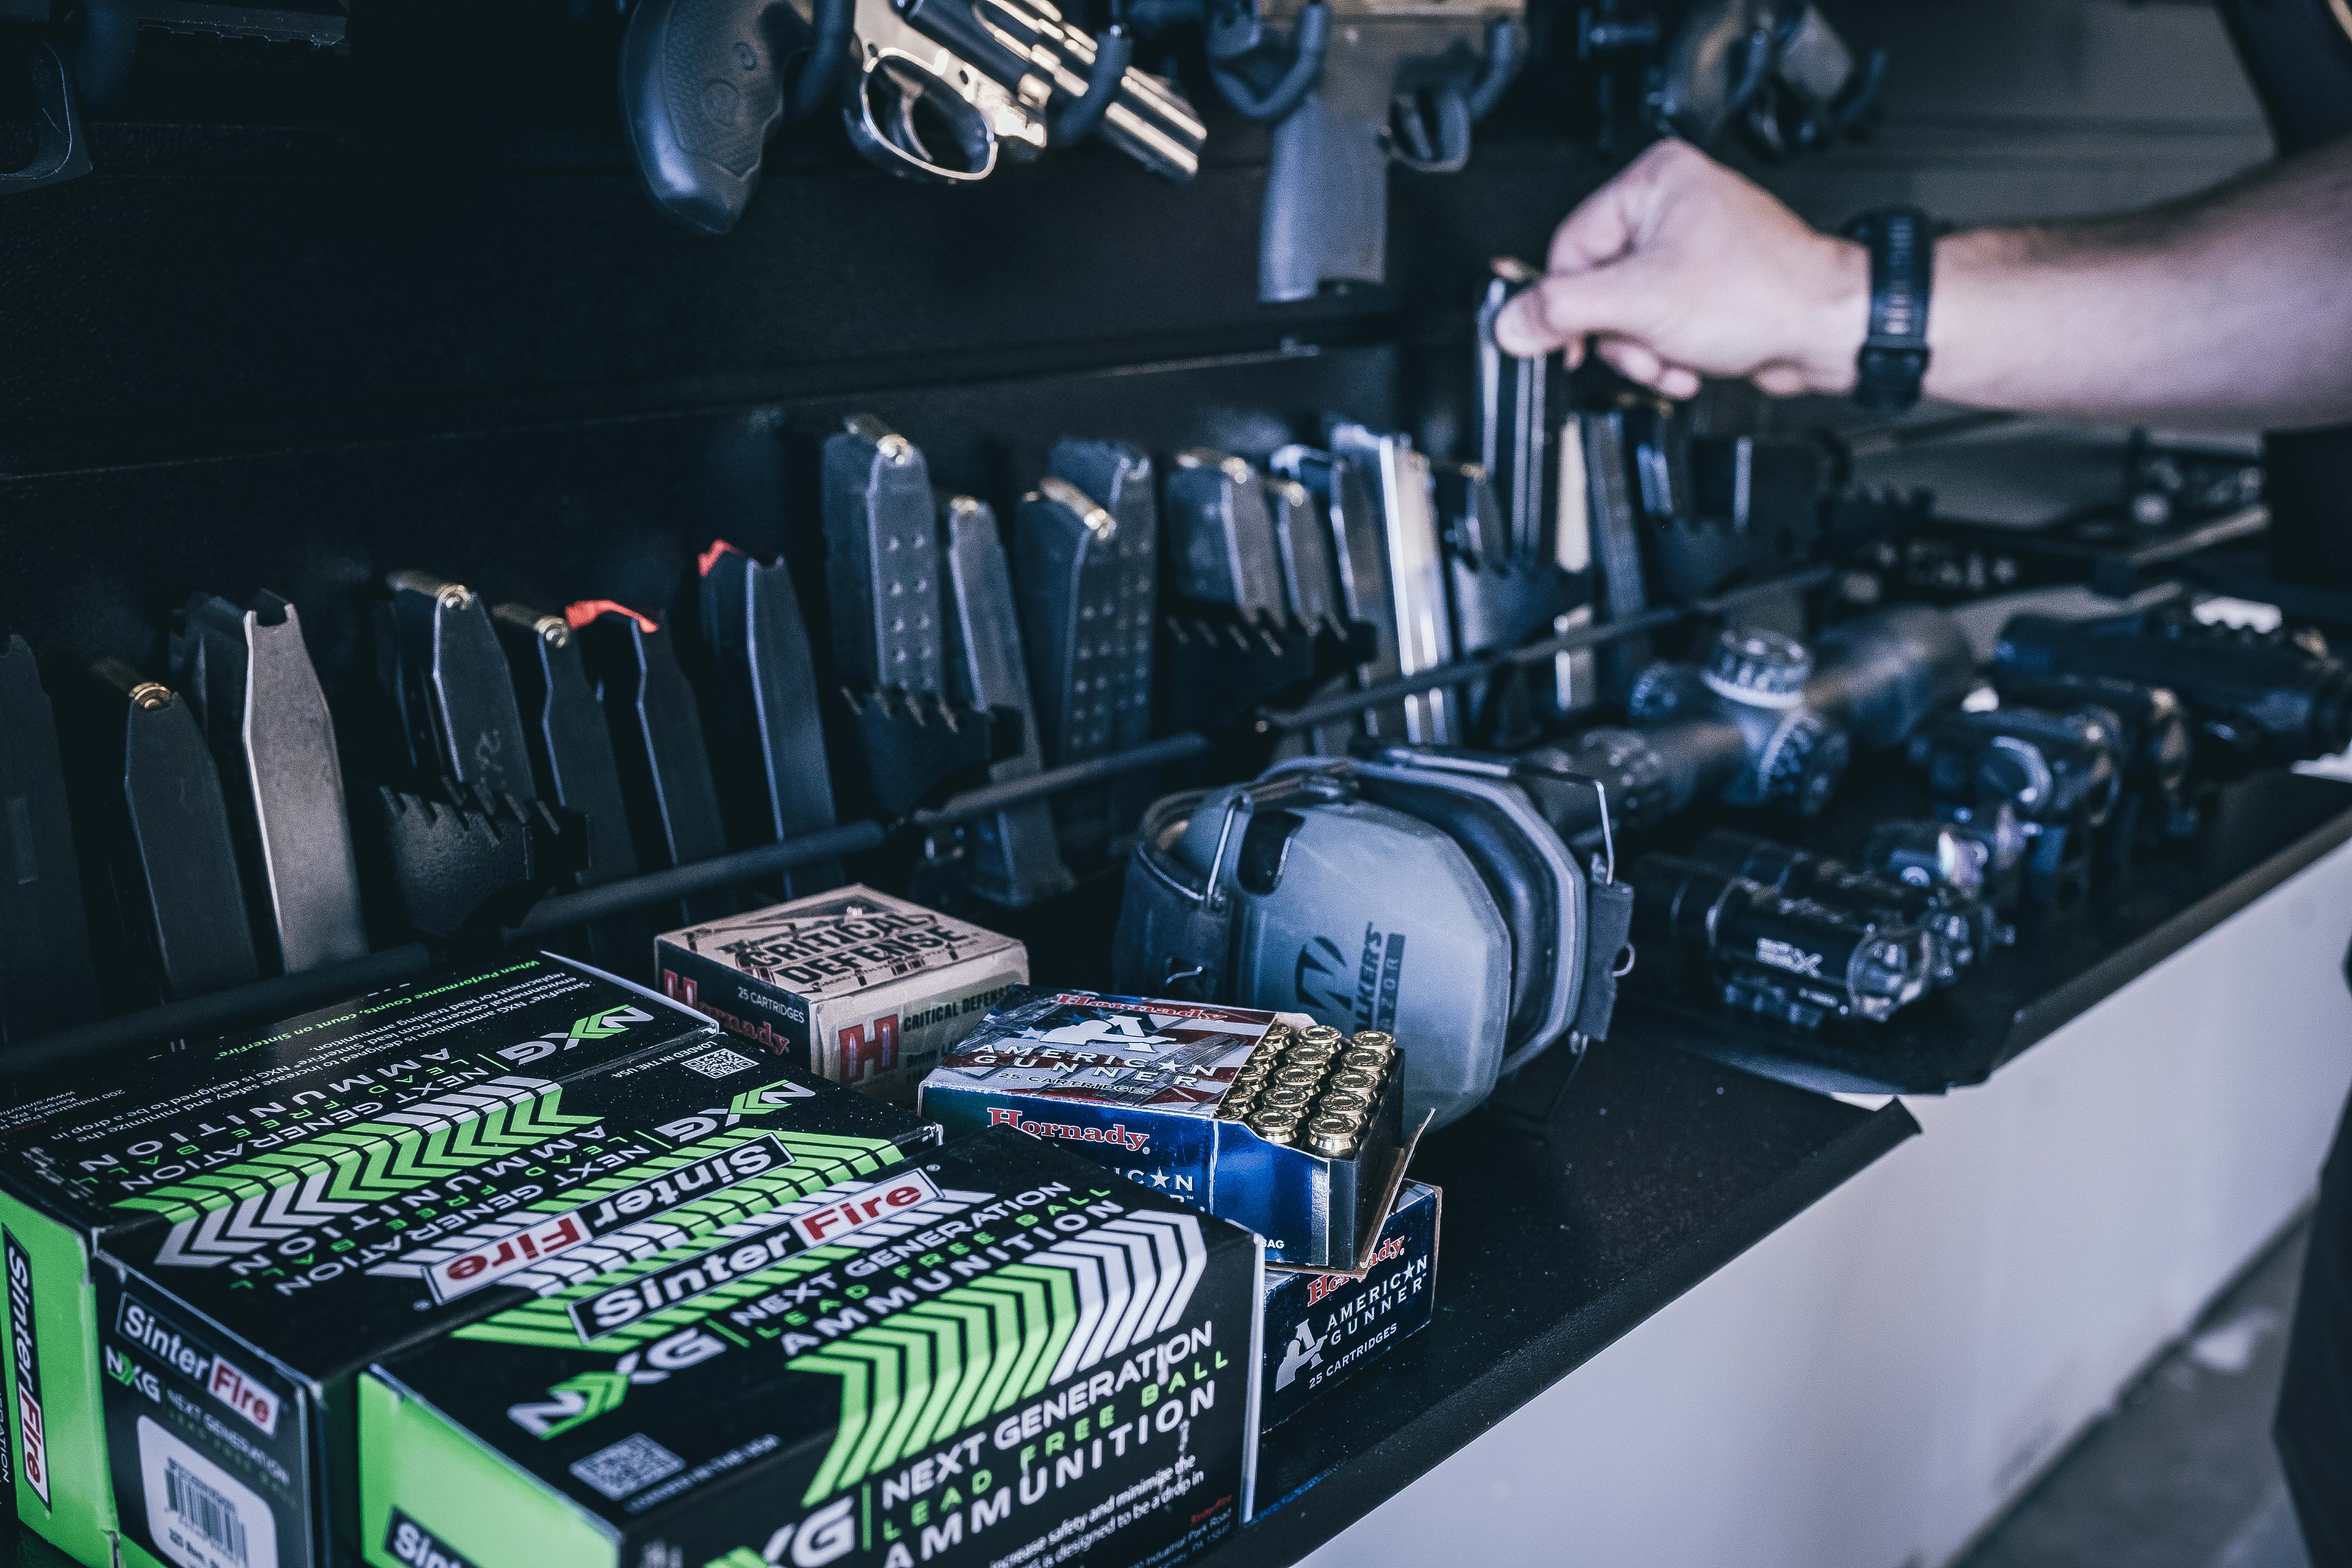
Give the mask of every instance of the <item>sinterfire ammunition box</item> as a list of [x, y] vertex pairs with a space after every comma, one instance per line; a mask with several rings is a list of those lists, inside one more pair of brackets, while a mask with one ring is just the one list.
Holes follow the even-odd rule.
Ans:
[[882, 1167], [930, 1137], [913, 1119], [737, 1050], [705, 1020], [638, 988], [550, 959], [529, 959], [455, 981], [429, 981], [48, 1089], [9, 1115], [0, 1135], [0, 1219], [8, 1279], [11, 1426], [41, 1461], [19, 1475], [20, 1507], [32, 1526], [87, 1564], [110, 1564], [114, 1534], [131, 1568], [307, 1568], [356, 1545], [352, 1378], [374, 1356], [848, 1173]]
[[1241, 1225], [1265, 1238], [1270, 1258], [1285, 1264], [1352, 1270], [1391, 1199], [1401, 1147], [1401, 1090], [1392, 1076], [1371, 1110], [1354, 1155], [1338, 1159], [1266, 1140], [1238, 1121], [1220, 1120], [1217, 1108], [1257, 1042], [1278, 1019], [1306, 1025], [1301, 1015], [1039, 988], [1016, 993], [955, 1047], [923, 1086], [920, 1110], [953, 1140], [976, 1130], [1001, 1126], [1065, 1144], [1146, 1185]]
[[908, 1106], [945, 1048], [964, 1037], [1008, 989], [1028, 980], [1027, 952], [1020, 942], [860, 885], [664, 934], [656, 941], [656, 965], [666, 993], [820, 1077]]
[[1409, 1181], [1385, 1223], [1362, 1275], [1269, 1270], [1265, 1291], [1265, 1358], [1262, 1372], [1263, 1429], [1269, 1431], [1301, 1410], [1310, 1400], [1344, 1382], [1432, 1321], [1441, 1205], [1439, 1189]]
[[377, 1365], [360, 1385], [365, 1559], [381, 1568], [443, 1563], [482, 1568], [823, 1565], [866, 1568], [992, 1563], [1173, 1564], [1247, 1520], [1255, 1453], [1263, 1255], [1256, 1238], [1066, 1153], [999, 1131], [810, 1195], [469, 1326]]

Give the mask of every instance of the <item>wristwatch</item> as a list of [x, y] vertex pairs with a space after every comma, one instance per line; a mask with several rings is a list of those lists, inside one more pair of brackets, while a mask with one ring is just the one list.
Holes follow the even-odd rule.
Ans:
[[1845, 226], [1843, 235], [1867, 247], [1871, 284], [1865, 340], [1858, 352], [1853, 401], [1868, 410], [1891, 413], [1906, 410], [1917, 402], [1929, 359], [1927, 331], [1936, 226], [1925, 213], [1913, 207], [1890, 207], [1864, 213]]

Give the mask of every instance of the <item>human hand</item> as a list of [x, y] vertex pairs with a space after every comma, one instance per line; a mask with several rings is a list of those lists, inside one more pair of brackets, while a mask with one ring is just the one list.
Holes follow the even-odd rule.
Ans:
[[1563, 349], [1571, 366], [1580, 361], [1587, 338], [1601, 359], [1631, 379], [1677, 399], [1696, 394], [1701, 375], [1748, 378], [1770, 395], [1850, 392], [1865, 325], [1869, 290], [1867, 253], [1854, 243], [1816, 232], [1769, 194], [1682, 142], [1669, 139], [1654, 145], [1574, 209], [1555, 232], [1545, 279], [1517, 295], [1496, 321], [1496, 340], [1507, 353], [1527, 357]]

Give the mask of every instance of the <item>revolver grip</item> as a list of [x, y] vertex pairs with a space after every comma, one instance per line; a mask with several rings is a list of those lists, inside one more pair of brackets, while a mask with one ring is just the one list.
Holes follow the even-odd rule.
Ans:
[[1266, 303], [1312, 299], [1325, 282], [1383, 283], [1387, 211], [1387, 156], [1381, 142], [1381, 119], [1339, 112], [1325, 85], [1318, 85], [1275, 128], [1260, 233], [1259, 299]]
[[785, 113], [785, 88], [776, 37], [770, 31], [771, 12], [791, 9], [782, 0], [643, 0], [629, 19], [620, 52], [620, 90], [624, 120], [645, 186], [660, 210], [689, 229], [714, 236], [726, 234], [740, 220], [759, 184], [764, 143]]

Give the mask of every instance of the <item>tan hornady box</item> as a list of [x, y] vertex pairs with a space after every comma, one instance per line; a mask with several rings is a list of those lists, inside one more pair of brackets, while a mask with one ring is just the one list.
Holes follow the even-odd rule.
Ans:
[[945, 1049], [973, 1029], [1009, 988], [1028, 981], [1027, 954], [1020, 942], [901, 899], [854, 886], [664, 934], [656, 942], [656, 964], [666, 994], [708, 1015], [730, 1031], [824, 1078], [899, 1103], [912, 1104], [919, 1080], [939, 1063]]

